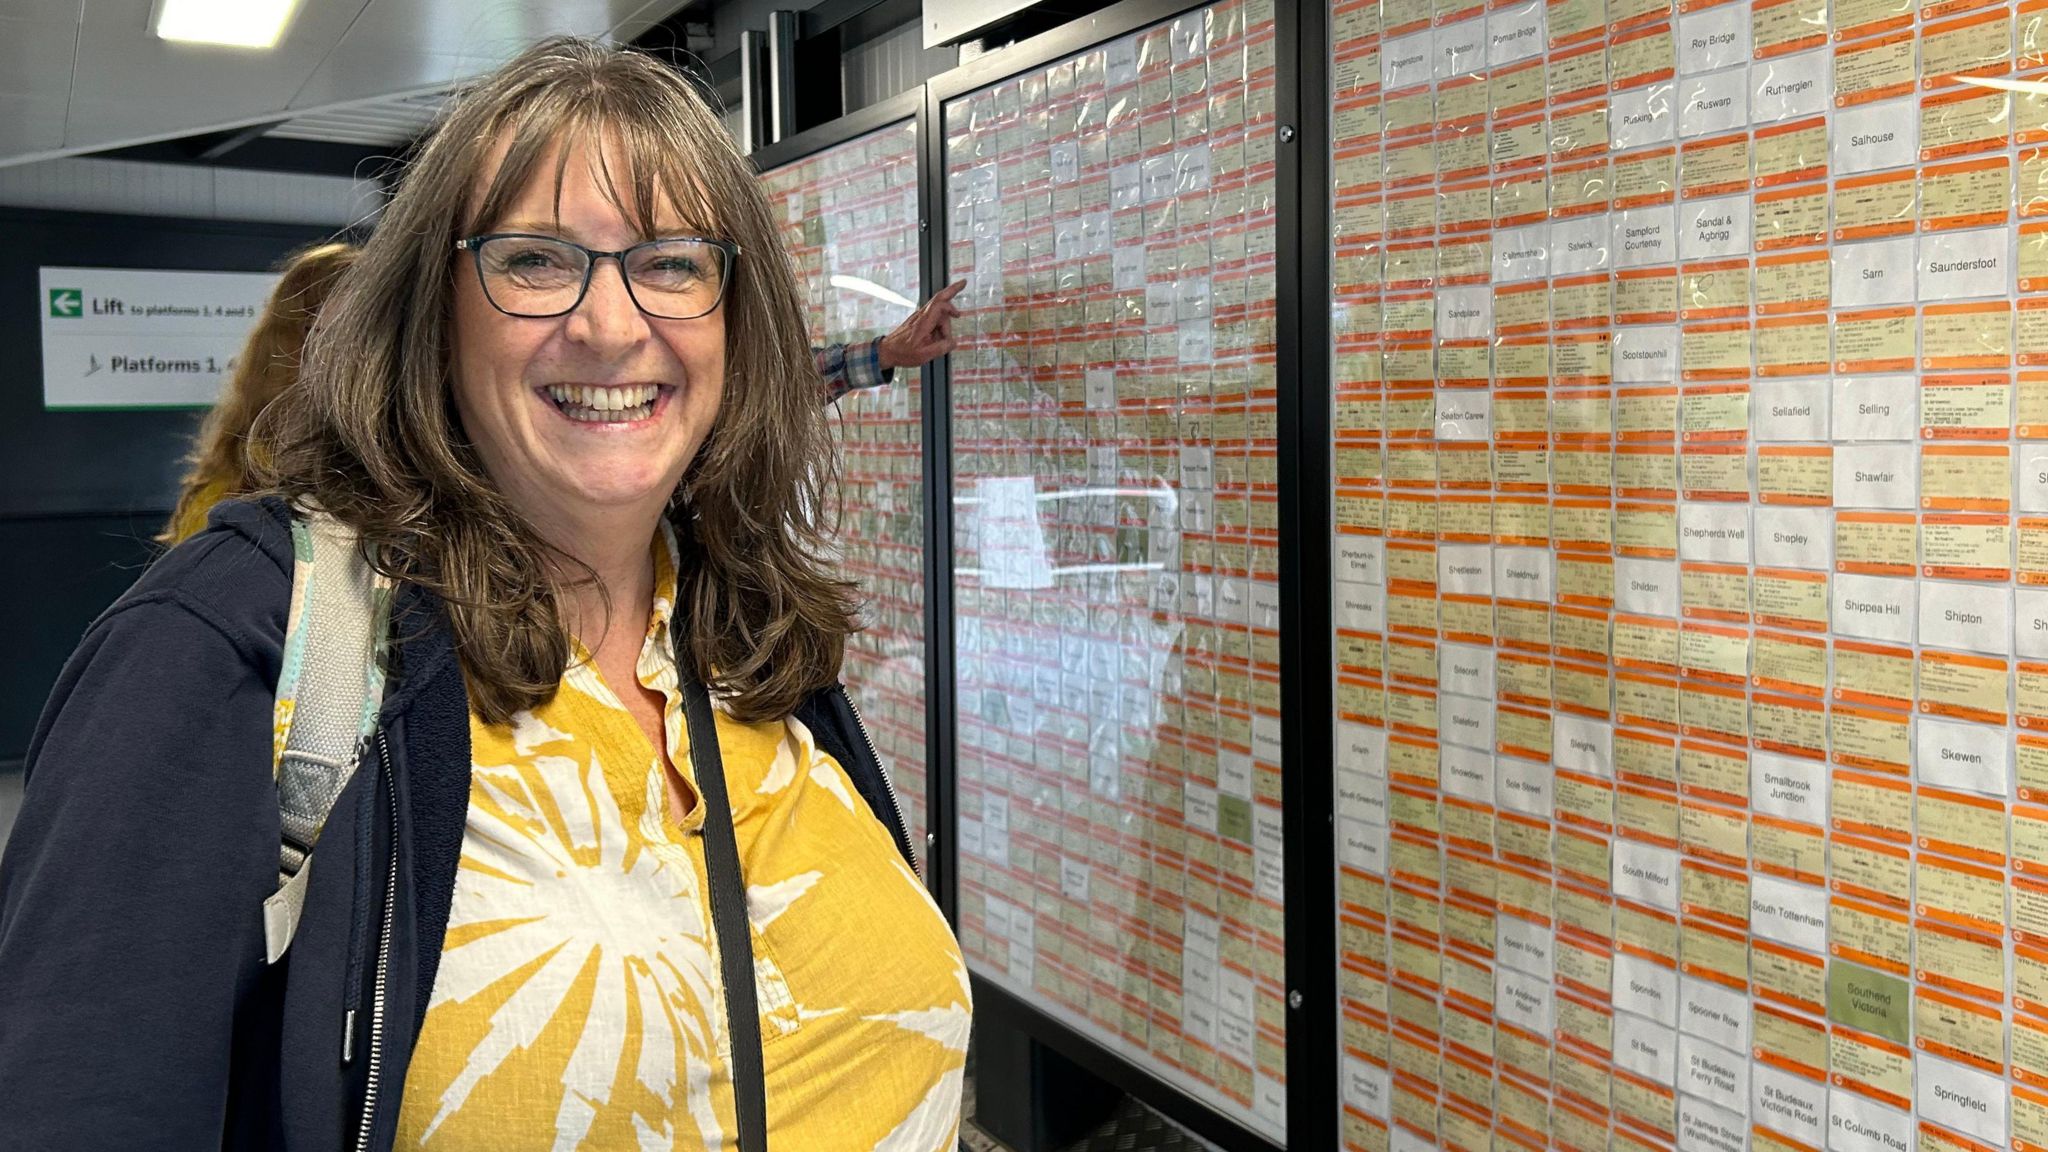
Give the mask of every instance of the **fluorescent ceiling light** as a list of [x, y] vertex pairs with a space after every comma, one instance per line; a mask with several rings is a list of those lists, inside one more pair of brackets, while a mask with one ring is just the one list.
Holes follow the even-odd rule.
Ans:
[[265, 49], [276, 45], [295, 7], [295, 0], [156, 0], [152, 25], [155, 35], [166, 40]]

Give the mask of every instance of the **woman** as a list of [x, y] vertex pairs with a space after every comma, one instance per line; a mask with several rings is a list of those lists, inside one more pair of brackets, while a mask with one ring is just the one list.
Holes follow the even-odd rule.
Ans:
[[288, 256], [280, 279], [234, 364], [222, 397], [203, 422], [190, 455], [175, 510], [159, 541], [171, 546], [199, 532], [214, 504], [250, 491], [250, 431], [258, 415], [295, 380], [309, 329], [339, 275], [352, 263], [356, 250], [347, 243], [323, 243]]
[[0, 1084], [7, 1085], [6, 1137], [24, 1147], [731, 1148], [736, 1118], [729, 1024], [706, 891], [704, 809], [678, 683], [695, 676], [718, 694], [717, 737], [747, 891], [771, 1145], [783, 1150], [952, 1148], [970, 998], [957, 945], [909, 866], [880, 771], [834, 679], [853, 611], [819, 558], [827, 444], [791, 273], [757, 181], [682, 77], [642, 55], [559, 38], [530, 49], [466, 95], [428, 142], [311, 336], [301, 382], [259, 420], [260, 484], [355, 528], [378, 569], [394, 581], [392, 674], [370, 749], [325, 823], [296, 936], [279, 965], [265, 966], [260, 904], [278, 886], [278, 794], [265, 770], [293, 565], [285, 502], [235, 503], [155, 566], [90, 632], [57, 684], [29, 753], [30, 786], [0, 876]]

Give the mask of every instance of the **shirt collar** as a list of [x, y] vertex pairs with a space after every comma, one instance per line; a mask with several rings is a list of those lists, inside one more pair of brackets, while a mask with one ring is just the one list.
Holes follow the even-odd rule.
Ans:
[[678, 588], [679, 552], [672, 525], [664, 518], [660, 523], [654, 546], [655, 582], [653, 602], [646, 634], [647, 641], [663, 640], [666, 648], [667, 635], [672, 623]]

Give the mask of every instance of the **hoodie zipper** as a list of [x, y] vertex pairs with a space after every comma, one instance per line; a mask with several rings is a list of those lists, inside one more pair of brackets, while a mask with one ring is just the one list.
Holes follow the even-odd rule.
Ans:
[[902, 810], [902, 806], [890, 774], [871, 739], [859, 709], [850, 692], [841, 689], [840, 694], [847, 702], [855, 723], [855, 729], [883, 781], [890, 803], [890, 812], [895, 830], [904, 846], [909, 849], [914, 868], [919, 858], [916, 847], [912, 842]]
[[365, 1095], [356, 1145], [357, 1152], [367, 1152], [372, 1140], [383, 1061], [383, 1032], [385, 1023], [390, 954], [394, 921], [398, 863], [398, 837], [395, 781], [392, 777], [386, 737], [380, 728], [378, 735], [379, 756], [387, 787], [391, 788], [390, 821], [390, 857], [373, 986]]

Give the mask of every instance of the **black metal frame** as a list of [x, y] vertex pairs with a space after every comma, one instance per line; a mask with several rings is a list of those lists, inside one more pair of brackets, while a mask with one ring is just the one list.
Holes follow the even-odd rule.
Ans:
[[1276, 62], [1294, 78], [1277, 86], [1276, 273], [1277, 292], [1279, 549], [1286, 964], [1289, 1004], [1287, 1039], [1289, 1143], [1298, 1149], [1340, 1148], [1337, 843], [1334, 822], [1335, 652], [1331, 596], [1333, 500], [1332, 423], [1330, 102], [1328, 4], [1276, 0]]
[[[1276, 80], [1276, 304], [1280, 605], [1288, 1071], [1287, 1146], [1316, 1150], [1340, 1146], [1333, 710], [1330, 528], [1332, 503], [1330, 315], [1326, 304], [1331, 272], [1327, 6], [1274, 0]], [[921, 298], [943, 285], [946, 270], [943, 107], [961, 95], [1206, 6], [1207, 0], [1125, 0], [932, 78], [919, 88], [759, 149], [751, 158], [764, 173], [914, 116], [918, 129]], [[928, 812], [927, 882], [950, 922], [958, 923], [957, 821], [950, 364], [942, 360], [923, 369]], [[983, 1022], [1014, 1027], [1230, 1152], [1277, 1152], [1282, 1147], [1010, 990], [975, 975], [972, 987]], [[878, 0], [843, 0], [849, 12], [878, 6]]]
[[[754, 151], [748, 158], [762, 174], [792, 164], [865, 135], [920, 116], [924, 104], [922, 91], [915, 89], [830, 122], [795, 134]], [[920, 150], [922, 146], [922, 126], [920, 122]]]

